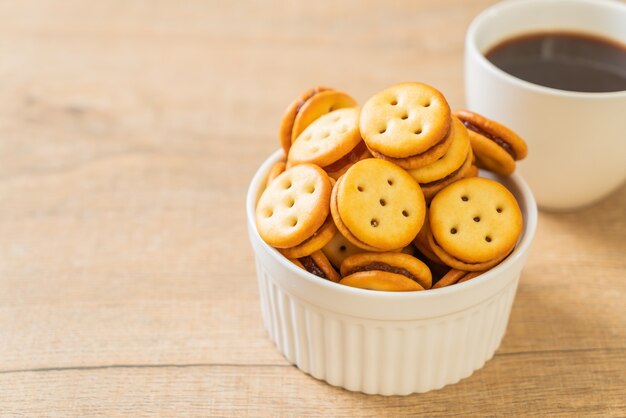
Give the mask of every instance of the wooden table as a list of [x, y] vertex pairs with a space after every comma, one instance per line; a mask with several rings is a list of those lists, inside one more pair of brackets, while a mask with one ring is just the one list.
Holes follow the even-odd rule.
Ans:
[[363, 102], [369, 95], [400, 80], [422, 80], [441, 88], [455, 109], [463, 105], [462, 58], [464, 32], [472, 17], [492, 1], [340, 1], [316, 2], [102, 1], [18, 1], [0, 4], [0, 377], [0, 416], [259, 416], [542, 415], [626, 415], [626, 186], [598, 205], [570, 215], [542, 213], [534, 246], [523, 274], [506, 337], [494, 358], [467, 380], [432, 393], [402, 397], [368, 396], [333, 388], [298, 371], [278, 353], [262, 327], [252, 253], [247, 240], [244, 211], [244, 192], [255, 169], [277, 146], [277, 127], [282, 110], [302, 89], [321, 83], [344, 89]]

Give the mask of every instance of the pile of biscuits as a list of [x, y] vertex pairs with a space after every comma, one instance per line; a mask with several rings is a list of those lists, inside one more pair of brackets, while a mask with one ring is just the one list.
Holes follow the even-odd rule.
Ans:
[[513, 173], [516, 161], [527, 155], [526, 143], [509, 128], [466, 109], [452, 113], [444, 95], [429, 85], [413, 82], [398, 84], [374, 95], [359, 109], [357, 102], [347, 94], [327, 87], [317, 87], [307, 90], [288, 107], [281, 121], [279, 135], [285, 158], [269, 170], [266, 187], [256, 204], [256, 225], [261, 238], [298, 266], [319, 277], [348, 286], [381, 291], [412, 291], [443, 287], [473, 279], [501, 262], [514, 249], [523, 227], [522, 213], [513, 194], [497, 181], [478, 177], [478, 167], [504, 176]]

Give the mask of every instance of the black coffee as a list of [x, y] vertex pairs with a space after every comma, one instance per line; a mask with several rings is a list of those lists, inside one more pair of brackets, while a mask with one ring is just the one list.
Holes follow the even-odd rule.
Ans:
[[504, 41], [489, 50], [486, 54], [486, 58], [502, 70], [514, 76], [532, 83], [563, 90], [582, 92], [609, 92], [626, 90], [626, 45], [590, 34], [566, 32], [546, 32], [519, 36]]

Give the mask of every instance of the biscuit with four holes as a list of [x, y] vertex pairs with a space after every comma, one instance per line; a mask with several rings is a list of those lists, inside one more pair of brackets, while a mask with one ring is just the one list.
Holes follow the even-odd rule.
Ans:
[[279, 130], [279, 139], [282, 150], [283, 149], [285, 156], [287, 156], [292, 142], [292, 132], [295, 120], [299, 112], [306, 102], [318, 94], [325, 91], [330, 90], [328, 87], [316, 86], [305, 91], [288, 106], [281, 119]]
[[355, 99], [345, 93], [334, 90], [328, 90], [316, 94], [306, 101], [297, 113], [293, 125], [291, 136], [292, 144], [302, 132], [313, 122], [324, 115], [338, 109], [354, 107], [359, 107]]
[[503, 175], [509, 175], [514, 172], [516, 165], [515, 161], [525, 158], [527, 154], [527, 146], [524, 140], [509, 128], [495, 121], [489, 119], [477, 113], [465, 110], [460, 110], [454, 113], [463, 123], [469, 131], [469, 136], [478, 167], [487, 169], [496, 173]]
[[288, 161], [293, 165], [305, 163], [315, 164], [321, 167], [327, 166], [339, 160], [356, 147], [361, 141], [358, 125], [359, 110], [355, 108], [344, 108], [326, 114], [317, 119], [303, 131], [292, 145], [288, 155]]
[[425, 202], [423, 194], [417, 182], [404, 170], [390, 162], [378, 159], [365, 159], [354, 164], [335, 184], [331, 198], [331, 212], [336, 225], [345, 237], [358, 247], [371, 251], [388, 251], [401, 249], [411, 243], [424, 223], [425, 209]]
[[[449, 133], [451, 122], [449, 105], [441, 93], [433, 87], [420, 83], [400, 83], [372, 96], [364, 105], [360, 117], [360, 128], [363, 139], [374, 156], [381, 158], [392, 158], [393, 162], [405, 168], [416, 168], [433, 162], [445, 153], [451, 142]], [[427, 153], [433, 154], [426, 158]]]
[[363, 253], [354, 255], [346, 258], [341, 265], [340, 270], [342, 278], [359, 272], [375, 270], [402, 275], [416, 282], [424, 289], [430, 289], [432, 282], [432, 275], [430, 270], [425, 263], [411, 255], [400, 252], [388, 252], [384, 253]]
[[[452, 257], [467, 263], [483, 263], [506, 256], [515, 245], [522, 230], [523, 223], [521, 211], [513, 194], [501, 184], [491, 179], [475, 177], [460, 180], [444, 188], [433, 198], [429, 210], [429, 224], [434, 243]], [[442, 260], [446, 261], [442, 256], [435, 251]]]
[[301, 267], [311, 273], [319, 277], [335, 282], [339, 282], [341, 278], [339, 274], [334, 268], [324, 253], [320, 251], [317, 251], [309, 255], [296, 260]]
[[324, 224], [328, 217], [331, 188], [331, 183], [327, 174], [320, 168], [310, 163], [293, 167], [283, 172], [271, 182], [261, 195], [257, 204], [255, 218], [258, 231], [260, 235], [266, 243], [277, 248], [289, 248], [300, 244], [315, 234]]

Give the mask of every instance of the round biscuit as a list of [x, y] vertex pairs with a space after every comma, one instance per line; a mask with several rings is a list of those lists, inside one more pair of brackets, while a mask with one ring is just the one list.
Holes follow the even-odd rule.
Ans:
[[425, 290], [419, 284], [403, 275], [376, 270], [358, 272], [343, 278], [339, 283], [347, 286], [371, 290], [386, 291], [416, 291]]
[[514, 247], [522, 230], [523, 223], [521, 211], [513, 194], [501, 184], [491, 179], [475, 177], [460, 180], [439, 191], [432, 201], [429, 210], [429, 226], [434, 240], [442, 249], [453, 257], [468, 263], [481, 263], [504, 256]]
[[302, 132], [314, 121], [320, 117], [335, 110], [343, 108], [358, 107], [357, 101], [347, 94], [336, 90], [328, 90], [316, 94], [304, 103], [295, 117], [291, 134], [291, 142], [293, 143]]
[[417, 182], [404, 170], [390, 162], [378, 159], [365, 159], [354, 164], [340, 179], [335, 186], [337, 190], [335, 201], [337, 213], [332, 213], [338, 228], [340, 223], [361, 243], [360, 247], [372, 247], [379, 251], [389, 251], [403, 248], [413, 240], [423, 225], [425, 213], [425, 202], [423, 194]]
[[331, 190], [331, 183], [327, 174], [320, 168], [311, 164], [303, 164], [288, 169], [275, 178], [262, 193], [257, 204], [255, 215], [255, 219], [258, 231], [263, 240], [270, 245], [279, 248], [288, 248], [298, 245], [314, 234], [326, 220], [329, 213], [329, 206]]
[[378, 93], [370, 98], [363, 107], [360, 118], [360, 128], [363, 138], [370, 149], [389, 157], [398, 158], [405, 158], [422, 153], [440, 141], [447, 135], [450, 125], [450, 108], [443, 94], [431, 86], [421, 83], [414, 82], [410, 83], [400, 83]]
[[293, 164], [311, 163], [323, 167], [332, 164], [353, 150], [361, 140], [358, 128], [358, 108], [343, 108], [326, 114], [317, 119], [303, 131], [292, 145], [288, 155], [289, 162]]
[[432, 275], [430, 270], [426, 264], [414, 256], [401, 252], [386, 252], [382, 253], [361, 253], [345, 258], [341, 265], [340, 270], [342, 276], [347, 276], [359, 271], [378, 270], [383, 270], [382, 266], [386, 266], [388, 272], [411, 276], [413, 280], [417, 281], [424, 289], [430, 288], [432, 283]]
[[317, 94], [324, 91], [333, 90], [326, 87], [320, 86], [316, 86], [305, 91], [289, 105], [282, 116], [279, 128], [279, 141], [286, 157], [292, 142], [291, 140], [292, 132], [295, 120], [299, 111], [307, 101]]
[[527, 155], [528, 151], [526, 142], [515, 132], [506, 126], [498, 122], [474, 112], [467, 110], [459, 110], [454, 113], [460, 120], [468, 125], [469, 130], [472, 125], [488, 134], [499, 139], [507, 144], [511, 149], [514, 155], [512, 157], [516, 160], [524, 159]]

